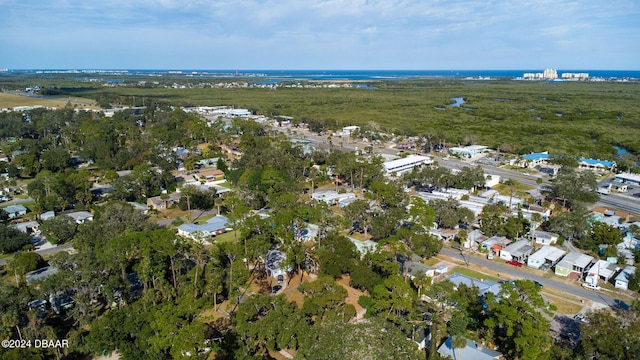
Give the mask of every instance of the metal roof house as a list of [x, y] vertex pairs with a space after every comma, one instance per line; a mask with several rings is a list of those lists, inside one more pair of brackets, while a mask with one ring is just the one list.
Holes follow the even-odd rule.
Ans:
[[351, 199], [356, 199], [356, 195], [353, 193], [339, 193], [335, 191], [329, 190], [331, 191], [316, 192], [311, 195], [312, 199], [319, 201], [323, 201], [329, 205], [333, 205], [342, 203], [347, 201]]
[[18, 205], [12, 205], [2, 208], [8, 215], [9, 220], [10, 219], [26, 215], [27, 211], [27, 208], [20, 204], [16, 204]]
[[480, 343], [467, 339], [466, 340], [466, 347], [459, 349], [453, 347], [453, 337], [448, 337], [438, 349], [438, 353], [444, 358], [459, 359], [482, 360], [498, 360], [502, 358], [502, 354], [487, 347]]
[[559, 237], [559, 235], [554, 233], [544, 231], [534, 230], [532, 233], [534, 239], [536, 243], [544, 245], [550, 245], [556, 243]]
[[637, 269], [633, 266], [627, 266], [621, 271], [615, 279], [615, 288], [624, 289], [622, 290], [627, 290], [629, 285], [630, 275], [635, 273]]
[[39, 281], [57, 273], [58, 269], [54, 267], [50, 266], [46, 266], [36, 270], [29, 272], [25, 274], [25, 277], [27, 285], [28, 285], [36, 281]]
[[226, 232], [226, 227], [230, 220], [227, 217], [218, 215], [208, 220], [207, 223], [200, 225], [191, 223], [183, 224], [178, 227], [178, 235], [191, 238], [195, 238], [197, 232], [204, 237], [211, 237]]
[[585, 278], [585, 282], [595, 285], [601, 280], [605, 282], [608, 282], [618, 270], [618, 268], [615, 264], [608, 262], [604, 260], [599, 260], [589, 269]]
[[93, 216], [94, 215], [89, 212], [85, 211], [76, 211], [78, 212], [73, 212], [65, 214], [63, 215], [66, 215], [74, 219], [74, 221], [78, 224], [82, 224], [86, 222], [87, 221], [93, 221]]
[[555, 274], [561, 276], [567, 277], [572, 273], [577, 273], [579, 278], [589, 265], [593, 262], [594, 258], [591, 256], [578, 252], [571, 252], [563, 258], [555, 267]]
[[460, 286], [460, 284], [464, 284], [469, 287], [478, 287], [480, 295], [484, 295], [489, 292], [495, 294], [493, 295], [498, 295], [501, 289], [501, 284], [490, 280], [481, 280], [475, 279], [465, 275], [457, 273], [453, 273], [453, 274], [446, 278], [454, 284], [456, 288]]
[[508, 261], [513, 260], [523, 262], [526, 257], [530, 255], [533, 250], [533, 247], [529, 245], [529, 240], [523, 239], [511, 244], [504, 248], [500, 252], [500, 258]]
[[527, 261], [527, 265], [535, 269], [539, 269], [544, 263], [548, 263], [552, 266], [556, 264], [564, 255], [565, 251], [555, 247], [546, 245], [539, 250], [534, 253], [529, 257]]

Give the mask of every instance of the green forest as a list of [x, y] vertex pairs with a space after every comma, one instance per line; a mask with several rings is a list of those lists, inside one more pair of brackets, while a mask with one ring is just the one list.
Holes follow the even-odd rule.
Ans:
[[[116, 78], [123, 83], [107, 87], [100, 84], [75, 81], [62, 75], [46, 78], [0, 78], [0, 87], [11, 90], [36, 83], [46, 88], [54, 88], [67, 94], [95, 99], [102, 106], [121, 105], [142, 105], [161, 102], [178, 106], [216, 106], [225, 105], [248, 109], [256, 114], [293, 116], [297, 121], [318, 120], [335, 129], [349, 125], [370, 125], [390, 133], [427, 136], [456, 145], [480, 144], [517, 154], [545, 151], [552, 153], [608, 159], [614, 159], [618, 152], [611, 146], [619, 146], [634, 154], [640, 153], [640, 116], [636, 108], [640, 100], [640, 84], [636, 82], [535, 82], [506, 80], [484, 81], [421, 80], [409, 81], [378, 81], [367, 83], [368, 88], [324, 88], [280, 87], [276, 89], [234, 87], [224, 88], [212, 87], [212, 82], [255, 81], [251, 79], [214, 80], [182, 78], [153, 78], [159, 82], [153, 85], [148, 78]], [[451, 107], [453, 97], [463, 97], [465, 102], [459, 107]], [[176, 82], [186, 88], [171, 88]]]

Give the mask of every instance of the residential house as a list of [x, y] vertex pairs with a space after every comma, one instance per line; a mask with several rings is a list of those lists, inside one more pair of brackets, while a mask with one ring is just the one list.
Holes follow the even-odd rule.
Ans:
[[614, 264], [604, 260], [597, 260], [594, 264], [588, 271], [584, 281], [593, 285], [597, 285], [599, 281], [609, 282], [609, 281], [618, 270], [618, 267]]
[[267, 254], [266, 259], [266, 263], [265, 267], [268, 275], [275, 277], [281, 276], [286, 276], [288, 272], [292, 270], [290, 266], [284, 267], [284, 263], [286, 260], [286, 253], [276, 250], [270, 250]]
[[502, 358], [502, 354], [487, 347], [481, 343], [476, 342], [472, 340], [466, 339], [466, 347], [459, 349], [453, 347], [453, 337], [448, 337], [438, 349], [440, 356], [444, 358], [472, 360], [498, 360]]
[[180, 193], [174, 193], [169, 195], [165, 199], [161, 196], [152, 197], [147, 199], [147, 205], [151, 207], [156, 210], [163, 211], [175, 204], [179, 202], [181, 195]]
[[633, 266], [627, 266], [621, 271], [615, 279], [615, 288], [626, 290], [628, 289], [629, 285], [630, 276], [636, 272], [636, 268]]
[[532, 253], [533, 247], [529, 243], [529, 239], [523, 239], [515, 242], [507, 246], [500, 251], [500, 258], [509, 261], [514, 260], [524, 264], [525, 259]]
[[42, 280], [48, 277], [57, 273], [58, 269], [54, 267], [50, 266], [46, 266], [39, 269], [29, 272], [25, 274], [26, 282], [28, 286], [34, 282]]
[[229, 223], [229, 219], [224, 216], [219, 215], [209, 219], [205, 224], [200, 225], [191, 223], [183, 224], [178, 227], [178, 235], [194, 239], [198, 236], [198, 234], [202, 236], [202, 240], [205, 238], [210, 238], [223, 233], [227, 232], [227, 224]]
[[28, 222], [17, 223], [19, 224], [12, 225], [12, 227], [22, 232], [29, 234], [35, 233], [39, 228], [40, 224], [36, 221], [26, 221]]
[[444, 241], [449, 241], [453, 240], [456, 236], [459, 230], [460, 229], [452, 229], [441, 228], [437, 229], [433, 229], [429, 230], [429, 234], [433, 235]]
[[555, 247], [546, 245], [539, 250], [534, 253], [528, 257], [527, 264], [528, 266], [533, 268], [538, 269], [544, 264], [546, 263], [552, 266], [556, 264], [564, 255], [565, 251]]
[[488, 293], [493, 293], [494, 295], [498, 295], [501, 289], [501, 284], [490, 280], [481, 280], [472, 278], [466, 275], [461, 274], [457, 273], [454, 273], [448, 277], [447, 276], [447, 280], [451, 282], [455, 285], [456, 289], [461, 285], [459, 284], [464, 284], [469, 287], [477, 287], [481, 295], [484, 295]]
[[201, 171], [193, 176], [197, 177], [199, 181], [207, 182], [212, 181], [224, 179], [225, 174], [222, 170], [216, 169], [211, 169], [209, 170]]
[[331, 191], [316, 192], [311, 195], [312, 199], [319, 201], [323, 201], [329, 205], [335, 205], [347, 201], [351, 199], [356, 199], [356, 195], [353, 193], [339, 193], [335, 191]]
[[15, 204], [17, 205], [12, 205], [2, 208], [7, 214], [9, 219], [11, 219], [26, 215], [28, 209], [21, 204]]
[[76, 212], [72, 212], [64, 214], [74, 219], [74, 221], [78, 224], [82, 224], [86, 222], [87, 221], [93, 221], [93, 214], [90, 213], [86, 211], [78, 211]]
[[488, 239], [488, 238], [482, 231], [478, 229], [474, 229], [474, 230], [468, 233], [467, 239], [463, 244], [464, 247], [467, 248], [477, 249], [480, 245], [480, 244]]
[[501, 177], [498, 175], [496, 175], [484, 174], [485, 181], [484, 188], [489, 189], [500, 184]]
[[496, 252], [499, 252], [508, 245], [512, 243], [510, 240], [503, 236], [494, 235], [481, 243], [480, 247], [485, 250], [492, 250]]
[[594, 259], [593, 257], [579, 252], [573, 251], [568, 254], [556, 265], [555, 270], [555, 274], [560, 276], [573, 278], [578, 279], [582, 277], [582, 275]]
[[374, 252], [377, 248], [377, 243], [371, 240], [361, 241], [357, 239], [351, 237], [347, 237], [355, 246], [358, 251], [361, 255], [362, 256], [367, 255], [365, 254]]
[[[295, 231], [295, 235], [294, 234], [295, 239], [302, 242], [315, 241], [318, 236], [319, 228], [319, 226], [314, 224], [306, 224], [303, 228], [298, 231]], [[294, 228], [294, 230], [297, 230], [297, 228]]]
[[41, 214], [40, 215], [40, 220], [45, 221], [51, 219], [55, 217], [55, 212], [53, 211], [48, 211]]
[[538, 244], [547, 245], [555, 244], [557, 241], [559, 237], [559, 235], [554, 233], [544, 231], [534, 230], [532, 233], [533, 240]]
[[148, 205], [144, 205], [136, 202], [128, 202], [128, 204], [132, 205], [134, 208], [135, 209], [143, 213], [143, 214], [147, 214], [149, 210], [150, 207]]

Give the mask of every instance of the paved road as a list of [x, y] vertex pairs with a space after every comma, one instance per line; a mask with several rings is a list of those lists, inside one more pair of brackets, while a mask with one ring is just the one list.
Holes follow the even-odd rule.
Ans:
[[613, 307], [617, 307], [628, 308], [629, 304], [615, 297], [615, 294], [605, 291], [598, 292], [589, 290], [552, 279], [547, 279], [542, 276], [522, 271], [515, 267], [504, 263], [489, 260], [475, 256], [471, 256], [467, 253], [461, 253], [444, 247], [440, 252], [444, 255], [463, 261], [467, 258], [470, 264], [481, 266], [491, 270], [498, 274], [505, 274], [517, 279], [526, 279], [538, 281], [546, 287], [550, 287], [569, 294]]
[[[56, 253], [62, 251], [72, 251], [73, 247], [72, 243], [68, 243], [66, 244], [45, 249], [41, 249], [34, 251], [42, 256], [43, 256]], [[6, 257], [8, 258], [0, 259], [0, 266], [4, 266], [8, 261], [12, 260], [12, 257]]]
[[615, 208], [623, 210], [629, 212], [633, 214], [640, 215], [640, 198], [637, 198], [626, 195], [612, 193], [608, 195], [601, 195], [600, 200], [596, 205], [603, 206], [609, 208]]

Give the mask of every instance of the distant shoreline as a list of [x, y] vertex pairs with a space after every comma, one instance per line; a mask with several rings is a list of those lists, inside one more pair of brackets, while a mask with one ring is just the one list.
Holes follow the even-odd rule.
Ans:
[[[244, 70], [204, 70], [188, 69], [178, 70], [128, 69], [38, 69], [17, 70], [10, 69], [0, 72], [0, 76], [10, 76], [18, 74], [29, 75], [42, 75], [61, 74], [76, 75], [80, 77], [111, 76], [119, 77], [134, 76], [165, 77], [221, 78], [237, 78], [276, 79], [280, 81], [378, 81], [452, 79], [487, 80], [508, 78], [513, 79], [521, 78], [526, 73], [538, 73], [543, 71], [526, 69], [518, 70], [254, 70], [250, 69]], [[589, 79], [601, 79], [614, 80], [631, 79], [635, 80], [640, 79], [640, 70], [561, 70], [557, 70], [559, 76], [563, 73], [589, 73]]]

